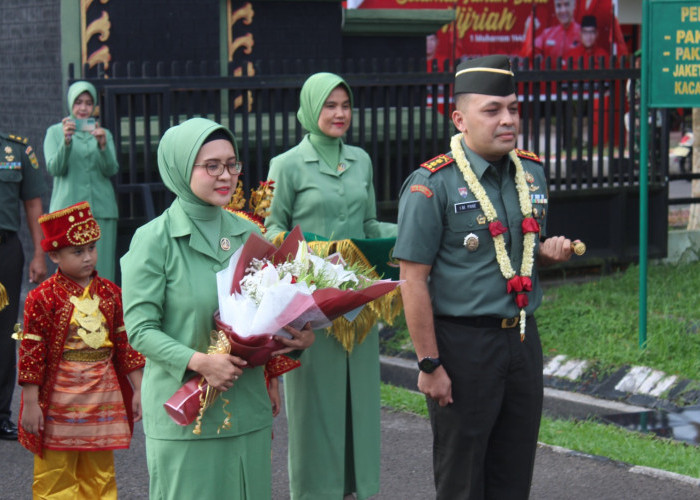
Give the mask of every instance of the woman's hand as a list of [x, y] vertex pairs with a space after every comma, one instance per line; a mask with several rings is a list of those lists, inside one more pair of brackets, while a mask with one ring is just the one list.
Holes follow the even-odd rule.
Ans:
[[139, 422], [142, 418], [141, 390], [136, 388], [133, 392], [132, 403], [132, 408], [133, 422]]
[[224, 392], [233, 387], [234, 383], [242, 373], [242, 368], [247, 365], [246, 361], [238, 357], [228, 354], [205, 354], [197, 352], [191, 357], [188, 367], [205, 377], [207, 383], [213, 388], [219, 391]]
[[72, 135], [75, 133], [76, 127], [75, 121], [69, 117], [65, 117], [62, 121], [63, 126], [63, 130], [65, 145], [69, 145], [72, 139]]
[[267, 388], [268, 394], [271, 402], [272, 410], [272, 414], [275, 418], [280, 412], [281, 406], [281, 401], [279, 391], [279, 382], [277, 377], [274, 377], [269, 380], [269, 383]]
[[104, 150], [106, 146], [106, 133], [104, 128], [100, 127], [99, 123], [96, 123], [96, 129], [90, 133], [96, 138], [99, 148], [102, 150]]
[[296, 350], [306, 349], [312, 345], [315, 339], [315, 335], [309, 324], [311, 323], [306, 323], [302, 330], [298, 330], [289, 325], [285, 326], [283, 329], [292, 335], [291, 339], [281, 336], [276, 336], [274, 338], [286, 346], [285, 348], [272, 353], [272, 356], [274, 356]]

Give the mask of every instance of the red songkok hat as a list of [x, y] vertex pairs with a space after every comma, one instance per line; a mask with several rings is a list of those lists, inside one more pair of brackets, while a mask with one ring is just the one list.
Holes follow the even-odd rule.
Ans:
[[42, 249], [46, 252], [53, 251], [72, 246], [81, 246], [98, 240], [101, 235], [100, 228], [93, 216], [88, 202], [79, 202], [79, 203], [58, 211], [43, 215], [38, 220], [45, 237], [41, 242]]

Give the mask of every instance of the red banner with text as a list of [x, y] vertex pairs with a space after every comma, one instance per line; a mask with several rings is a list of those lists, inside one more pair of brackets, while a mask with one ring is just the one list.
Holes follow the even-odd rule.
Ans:
[[614, 52], [619, 55], [627, 54], [627, 50], [614, 11], [614, 0], [357, 0], [348, 2], [348, 8], [379, 9], [454, 9], [456, 21], [445, 26], [434, 35], [429, 35], [426, 44], [426, 55], [429, 60], [435, 58], [439, 60], [495, 54], [528, 57], [539, 55], [553, 58], [609, 55]]

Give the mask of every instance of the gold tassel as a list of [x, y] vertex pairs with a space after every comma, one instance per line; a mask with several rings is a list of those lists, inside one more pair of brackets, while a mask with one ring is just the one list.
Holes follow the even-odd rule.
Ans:
[[[207, 385], [207, 390], [200, 394], [200, 407], [193, 431], [193, 434], [200, 435], [201, 433], [202, 419], [206, 410], [213, 405], [216, 400], [221, 394], [219, 391]], [[208, 347], [207, 354], [226, 354], [230, 353], [231, 346], [228, 338], [223, 331], [210, 331], [210, 346]], [[231, 413], [226, 409], [230, 402], [222, 396], [221, 397], [223, 403], [222, 410], [224, 414], [224, 419], [221, 426], [217, 427], [217, 435], [223, 429], [228, 431], [231, 427]], [[205, 378], [201, 377], [199, 384], [200, 390], [205, 381]]]
[[334, 320], [332, 326], [327, 329], [328, 334], [333, 335], [348, 353], [352, 353], [354, 346], [362, 343], [376, 322], [377, 318], [375, 314], [368, 308], [364, 307], [354, 320], [351, 322], [342, 316]]
[[3, 309], [9, 305], [9, 300], [7, 292], [4, 286], [0, 282], [0, 311], [4, 310]]

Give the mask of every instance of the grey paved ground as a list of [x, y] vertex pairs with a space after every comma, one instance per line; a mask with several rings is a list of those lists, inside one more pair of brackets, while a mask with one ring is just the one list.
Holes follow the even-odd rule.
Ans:
[[[531, 498], [546, 500], [603, 500], [624, 499], [647, 500], [669, 499], [680, 500], [700, 498], [700, 486], [666, 478], [653, 477], [633, 472], [630, 467], [603, 459], [597, 459], [541, 446], [538, 450]], [[382, 451], [381, 492], [374, 498], [387, 500], [422, 499], [434, 498], [431, 463], [431, 436], [427, 421], [416, 416], [382, 410]], [[131, 449], [116, 452], [117, 478], [121, 500], [147, 499], [148, 480], [142, 428], [138, 424]], [[31, 499], [32, 456], [16, 442], [0, 441], [0, 464], [4, 473], [0, 499], [20, 500]], [[273, 500], [288, 499], [286, 464], [286, 421], [282, 415], [275, 421], [272, 456], [273, 484]], [[204, 493], [199, 500], [208, 500]]]

